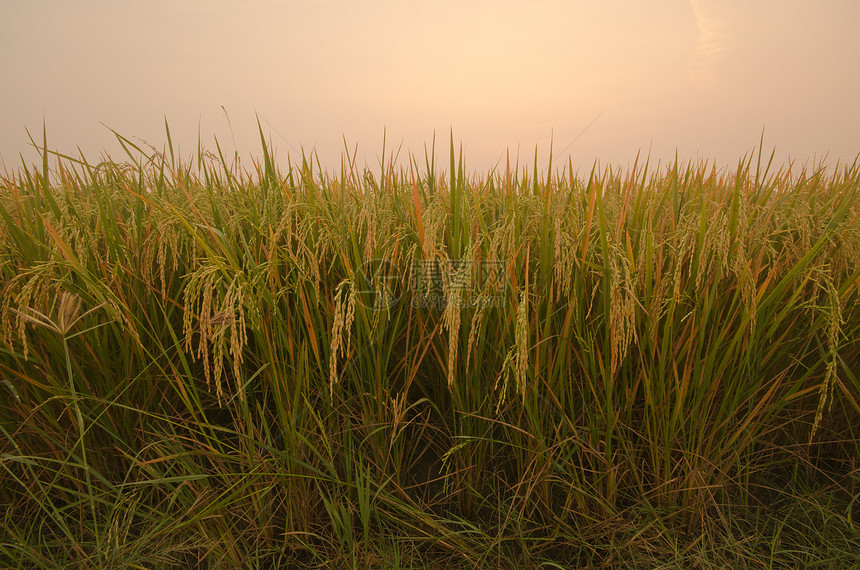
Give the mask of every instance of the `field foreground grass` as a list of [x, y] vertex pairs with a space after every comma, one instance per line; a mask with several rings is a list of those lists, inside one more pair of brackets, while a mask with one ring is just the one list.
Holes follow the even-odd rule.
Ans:
[[344, 567], [362, 568], [773, 567], [848, 567], [860, 564], [858, 509], [860, 314], [860, 166], [772, 171], [766, 157], [744, 157], [733, 171], [694, 164], [597, 170], [582, 178], [571, 168], [509, 166], [482, 176], [468, 174], [452, 143], [445, 169], [436, 164], [434, 151], [404, 167], [360, 171], [348, 155], [339, 173], [324, 172], [311, 156], [281, 172], [264, 143], [262, 160], [249, 170], [203, 150], [184, 163], [172, 151], [146, 152], [120, 136], [130, 160], [95, 163], [42, 150], [43, 162], [0, 178], [0, 518], [0, 566], [25, 568]]

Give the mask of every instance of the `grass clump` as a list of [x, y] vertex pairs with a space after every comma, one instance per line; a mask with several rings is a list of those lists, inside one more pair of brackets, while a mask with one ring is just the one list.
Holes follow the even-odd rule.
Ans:
[[579, 178], [571, 166], [545, 174], [509, 165], [486, 175], [468, 175], [452, 143], [447, 170], [438, 168], [433, 150], [401, 169], [390, 164], [377, 174], [359, 170], [348, 156], [338, 174], [325, 172], [308, 157], [280, 172], [267, 148], [250, 171], [202, 150], [191, 161], [143, 150], [121, 137], [130, 161], [95, 164], [42, 149], [43, 163], [3, 176], [0, 191], [0, 391], [0, 502], [3, 506], [0, 561], [16, 567], [427, 567], [697, 567], [857, 564], [858, 407], [860, 232], [860, 168], [781, 170], [744, 158], [733, 171], [697, 164], [598, 170]]

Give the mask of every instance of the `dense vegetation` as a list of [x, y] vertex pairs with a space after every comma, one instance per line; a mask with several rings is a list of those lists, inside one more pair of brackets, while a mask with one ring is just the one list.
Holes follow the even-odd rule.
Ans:
[[860, 316], [860, 166], [777, 171], [761, 154], [743, 158], [734, 171], [700, 164], [601, 169], [579, 177], [570, 165], [506, 165], [485, 175], [468, 175], [452, 144], [445, 169], [435, 163], [434, 153], [371, 173], [346, 155], [339, 173], [327, 172], [310, 157], [279, 171], [264, 144], [263, 159], [249, 168], [202, 149], [190, 160], [142, 149], [121, 137], [129, 161], [93, 163], [43, 150], [42, 165], [22, 167], [0, 179], [0, 447], [0, 563], [10, 567], [452, 567], [509, 568], [578, 566], [687, 567], [847, 566], [860, 563], [858, 508]]

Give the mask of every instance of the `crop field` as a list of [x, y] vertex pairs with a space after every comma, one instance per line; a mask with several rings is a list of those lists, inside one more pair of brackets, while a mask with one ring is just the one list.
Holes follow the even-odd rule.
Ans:
[[128, 156], [96, 163], [41, 148], [42, 164], [21, 166], [0, 178], [0, 566], [14, 568], [566, 568], [848, 567], [860, 564], [860, 302], [860, 165], [779, 168], [759, 148], [732, 167], [677, 163], [575, 171], [571, 164], [507, 163], [486, 174], [471, 173], [455, 144], [368, 170], [347, 152], [336, 170], [328, 170], [311, 154], [279, 168], [264, 139], [260, 159], [246, 166], [218, 148], [181, 159], [170, 145], [158, 153], [117, 135]]

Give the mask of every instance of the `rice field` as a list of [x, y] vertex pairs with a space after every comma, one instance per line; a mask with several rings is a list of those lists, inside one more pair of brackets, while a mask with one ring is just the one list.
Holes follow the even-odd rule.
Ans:
[[0, 477], [0, 566], [24, 568], [337, 568], [844, 567], [860, 564], [857, 518], [860, 396], [860, 165], [776, 168], [760, 149], [728, 168], [702, 163], [655, 165], [642, 158], [630, 169], [600, 168], [581, 175], [569, 164], [505, 164], [486, 174], [470, 172], [452, 140], [440, 160], [434, 143], [423, 155], [368, 171], [347, 153], [338, 169], [326, 170], [312, 154], [279, 169], [264, 139], [260, 159], [247, 167], [217, 148], [182, 160], [170, 146], [157, 153], [117, 134], [128, 156], [96, 163], [42, 148], [42, 164], [22, 166], [0, 177]]

